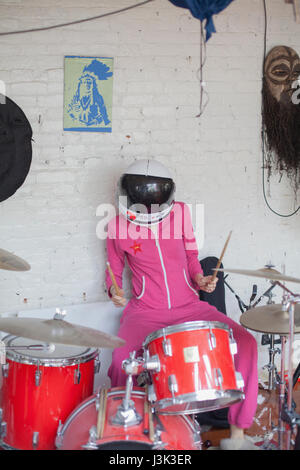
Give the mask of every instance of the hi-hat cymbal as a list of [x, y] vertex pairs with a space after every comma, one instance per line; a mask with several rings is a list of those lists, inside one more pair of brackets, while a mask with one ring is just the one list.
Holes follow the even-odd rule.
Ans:
[[29, 264], [24, 260], [9, 252], [2, 249], [0, 249], [0, 269], [8, 270], [13, 271], [27, 271], [31, 269]]
[[[271, 304], [266, 306], [252, 308], [243, 313], [240, 318], [240, 323], [247, 328], [259, 332], [271, 334], [276, 334], [284, 336], [289, 334], [290, 330], [289, 318], [290, 316], [288, 311], [282, 311], [282, 304]], [[295, 304], [294, 323], [294, 333], [300, 333], [300, 304]]]
[[271, 268], [264, 268], [256, 270], [238, 269], [229, 269], [225, 268], [227, 269], [217, 269], [217, 271], [221, 271], [226, 272], [233, 273], [250, 276], [256, 277], [260, 277], [276, 281], [288, 281], [296, 283], [300, 283], [300, 279], [289, 276], [287, 276], [283, 274], [278, 271]]
[[69, 323], [64, 320], [58, 319], [20, 318], [6, 318], [0, 318], [0, 331], [6, 332], [14, 335], [36, 340], [43, 341], [49, 343], [54, 343], [77, 346], [81, 346], [101, 348], [116, 348], [124, 345], [125, 341], [118, 337], [96, 330], [90, 328]]

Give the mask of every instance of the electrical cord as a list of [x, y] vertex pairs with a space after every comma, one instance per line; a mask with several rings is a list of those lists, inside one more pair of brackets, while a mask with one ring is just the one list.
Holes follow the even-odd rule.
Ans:
[[[198, 115], [195, 116], [200, 118], [209, 102], [209, 98], [208, 94], [204, 88], [205, 84], [203, 80], [203, 70], [206, 60], [206, 41], [204, 37], [203, 24], [200, 20], [200, 66], [199, 71], [200, 93], [200, 98], [199, 111]], [[204, 105], [203, 103], [203, 99], [204, 93], [206, 96], [206, 101]]]
[[[263, 194], [265, 202], [270, 211], [279, 216], [285, 218], [290, 217], [296, 214], [300, 210], [300, 206], [293, 212], [289, 214], [281, 214], [273, 209], [271, 207], [268, 201], [266, 196], [265, 185], [265, 134], [263, 116], [262, 118], [262, 127], [261, 131], [262, 145], [262, 178]], [[263, 0], [264, 14], [264, 45], [263, 64], [262, 77], [264, 74], [264, 64], [266, 56], [267, 29], [267, 15], [266, 0]]]
[[156, 0], [145, 0], [145, 1], [117, 10], [103, 14], [92, 17], [61, 24], [45, 27], [36, 28], [32, 29], [15, 31], [5, 32], [0, 32], [0, 36], [4, 36], [18, 34], [29, 33], [33, 32], [49, 30], [62, 27], [83, 23], [110, 16], [127, 11], [146, 4]]

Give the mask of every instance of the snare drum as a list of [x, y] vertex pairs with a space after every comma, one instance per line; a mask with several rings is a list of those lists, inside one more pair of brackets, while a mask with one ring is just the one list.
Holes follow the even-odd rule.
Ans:
[[154, 407], [159, 413], [170, 414], [189, 414], [219, 409], [233, 404], [244, 398], [242, 388], [244, 384], [240, 373], [235, 371], [233, 356], [237, 351], [232, 332], [227, 325], [219, 322], [210, 322], [198, 321], [196, 322], [188, 322], [161, 329], [147, 336], [143, 344], [145, 367], [152, 363], [150, 374], [152, 383], [150, 387], [151, 393], [149, 397]]
[[[2, 386], [0, 392], [0, 444], [3, 449], [38, 450], [48, 450], [55, 449], [55, 438], [59, 422], [64, 421], [76, 406], [93, 393], [95, 369], [98, 365], [98, 350], [74, 346], [66, 346], [57, 344], [53, 352], [46, 349], [48, 344], [10, 335], [3, 339], [6, 346], [11, 348], [6, 350], [6, 364], [2, 365]], [[18, 349], [22, 346], [28, 346], [38, 343], [45, 346], [45, 350]]]
[[[107, 390], [106, 400], [101, 402], [99, 393], [92, 396], [78, 406], [59, 429], [57, 434], [56, 445], [59, 450], [152, 450], [156, 449], [175, 450], [201, 450], [200, 429], [199, 425], [188, 416], [159, 416], [153, 413], [143, 388], [134, 387], [130, 397], [135, 413], [136, 422], [125, 425], [118, 422], [118, 409], [125, 396], [125, 388], [120, 387]], [[99, 417], [101, 412], [103, 423], [98, 429]]]

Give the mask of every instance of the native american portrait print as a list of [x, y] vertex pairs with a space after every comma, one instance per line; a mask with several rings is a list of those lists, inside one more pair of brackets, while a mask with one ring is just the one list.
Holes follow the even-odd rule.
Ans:
[[65, 58], [65, 98], [64, 121], [64, 130], [94, 131], [111, 132], [112, 83], [113, 71], [112, 59], [108, 58], [99, 58], [71, 57], [69, 56]]

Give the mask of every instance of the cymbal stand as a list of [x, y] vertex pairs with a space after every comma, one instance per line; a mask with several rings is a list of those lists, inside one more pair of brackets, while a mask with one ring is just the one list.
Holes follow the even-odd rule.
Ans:
[[[288, 374], [287, 393], [284, 373], [285, 369], [285, 353], [287, 338], [286, 336], [281, 336], [282, 347], [281, 356], [281, 369], [279, 395], [279, 415], [278, 438], [279, 450], [291, 450], [291, 435], [293, 430], [297, 427], [297, 434], [296, 443], [300, 443], [299, 435], [300, 415], [295, 414], [295, 406], [292, 399], [293, 383], [293, 353], [294, 331], [295, 304], [300, 303], [300, 296], [287, 289], [285, 285], [276, 280], [274, 284], [278, 285], [287, 293], [283, 295], [283, 311], [289, 312], [289, 344], [288, 367]], [[284, 424], [284, 423], [288, 423], [288, 430]], [[284, 444], [284, 437], [286, 438]]]
[[[276, 382], [275, 377], [277, 377], [277, 369], [275, 365], [275, 355], [281, 352], [279, 348], [275, 348], [275, 344], [281, 344], [281, 339], [275, 340], [275, 334], [263, 334], [262, 336], [261, 343], [263, 346], [269, 344], [269, 363], [262, 368], [264, 369], [268, 369], [269, 376], [268, 381], [268, 390], [272, 390], [276, 388]], [[252, 304], [252, 308], [256, 307], [256, 306], [261, 300], [264, 296], [268, 298], [267, 305], [274, 304], [272, 291], [275, 286], [271, 281], [272, 285], [267, 291], [265, 291], [262, 295], [257, 301]]]
[[[275, 381], [275, 377], [277, 372], [274, 359], [276, 354], [280, 352], [280, 350], [274, 347], [276, 343], [281, 342], [280, 340], [275, 340], [273, 335], [269, 335], [265, 334], [267, 335], [262, 335], [262, 345], [269, 344], [269, 363], [263, 367], [268, 369], [269, 375], [268, 389], [271, 390], [274, 388]], [[224, 279], [224, 283], [231, 291], [235, 296], [238, 302], [239, 307], [242, 313], [246, 310], [250, 310], [258, 305], [264, 297], [268, 297], [268, 301], [267, 304], [271, 304], [275, 302], [272, 301], [272, 291], [276, 285], [272, 282], [272, 286], [265, 291], [253, 304], [252, 302], [255, 297], [255, 293], [256, 285], [253, 286], [253, 292], [248, 306], [242, 300], [235, 292], [232, 288], [226, 281], [227, 275]]]

